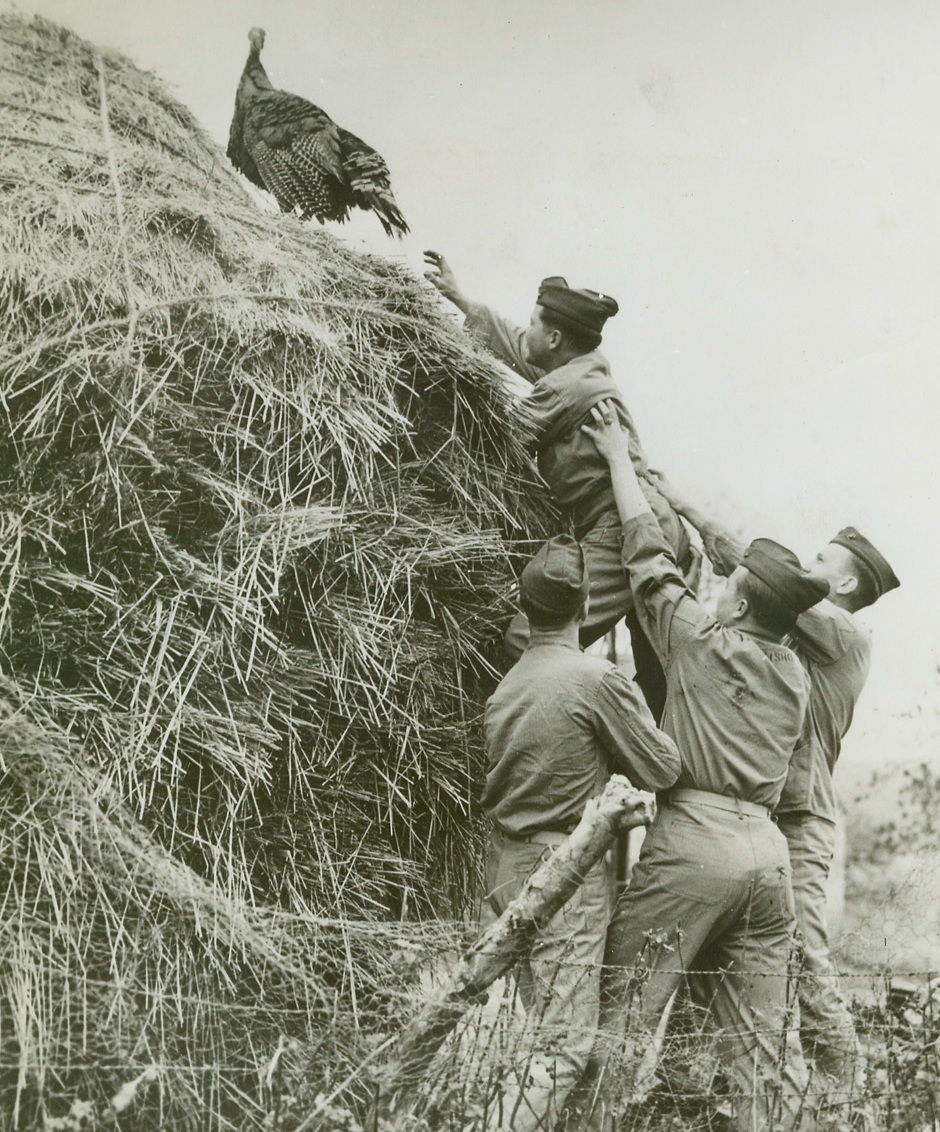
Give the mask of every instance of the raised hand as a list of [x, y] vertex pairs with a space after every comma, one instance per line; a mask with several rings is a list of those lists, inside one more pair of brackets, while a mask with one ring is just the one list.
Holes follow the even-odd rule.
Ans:
[[431, 270], [425, 272], [425, 278], [443, 295], [461, 310], [465, 311], [469, 305], [469, 301], [463, 294], [452, 269], [442, 254], [432, 250], [424, 250], [425, 263]]
[[581, 426], [581, 431], [591, 438], [601, 455], [611, 463], [619, 459], [623, 459], [632, 464], [629, 449], [629, 435], [621, 426], [615, 404], [608, 400], [601, 400], [590, 411], [591, 421]]

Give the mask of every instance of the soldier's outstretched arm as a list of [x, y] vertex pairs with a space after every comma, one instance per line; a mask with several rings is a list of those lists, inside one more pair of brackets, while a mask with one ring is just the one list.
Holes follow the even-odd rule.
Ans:
[[425, 278], [446, 298], [466, 315], [473, 303], [463, 292], [458, 283], [456, 276], [448, 262], [442, 254], [433, 250], [425, 250], [423, 254], [426, 266], [431, 269], [425, 272]]
[[443, 295], [466, 315], [465, 328], [476, 336], [499, 358], [526, 381], [533, 384], [541, 377], [543, 371], [528, 363], [524, 346], [525, 331], [484, 304], [471, 300], [460, 287], [452, 268], [442, 254], [433, 250], [425, 250], [424, 255], [426, 265], [431, 269], [425, 273], [425, 278]]
[[613, 402], [603, 400], [591, 410], [591, 423], [582, 426], [582, 432], [591, 437], [600, 452], [608, 462], [615, 499], [624, 530], [623, 565], [629, 577], [638, 615], [645, 631], [664, 666], [674, 649], [685, 642], [705, 624], [714, 622], [712, 616], [697, 601], [689, 589], [640, 486], [629, 450], [628, 437], [619, 423]]
[[660, 472], [650, 469], [647, 477], [657, 488], [673, 509], [698, 531], [702, 539], [705, 551], [717, 575], [728, 577], [743, 560], [745, 544], [726, 527], [713, 517], [705, 513]]

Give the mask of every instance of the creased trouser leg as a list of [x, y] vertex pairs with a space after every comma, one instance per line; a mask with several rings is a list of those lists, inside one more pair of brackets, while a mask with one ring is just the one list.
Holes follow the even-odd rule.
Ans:
[[709, 977], [708, 996], [736, 1096], [734, 1110], [735, 1127], [742, 1132], [767, 1132], [797, 1128], [802, 1118], [806, 1076], [795, 1030], [789, 1018], [788, 967], [793, 919], [786, 846], [770, 820], [670, 806], [660, 811], [647, 839], [631, 885], [616, 912], [609, 935], [602, 994], [594, 1110], [587, 1127], [603, 1129], [609, 1113], [617, 1113], [649, 1083], [637, 1079], [660, 1016], [679, 980], [702, 954], [723, 974]]
[[[551, 1132], [568, 1095], [582, 1075], [595, 1040], [599, 1006], [600, 971], [612, 900], [612, 874], [604, 858], [589, 871], [571, 900], [540, 931], [530, 955], [517, 974], [517, 983], [526, 1013], [526, 1023], [509, 1072], [505, 1075], [501, 1095], [491, 1103], [485, 1126], [488, 1132]], [[488, 858], [487, 881], [492, 909], [500, 913], [518, 893], [524, 881], [551, 849], [539, 844], [517, 843], [492, 847]]]
[[730, 1078], [735, 1129], [793, 1129], [806, 1126], [809, 1120], [806, 1074], [799, 1043], [796, 973], [792, 963], [792, 903], [784, 865], [769, 865], [755, 876], [746, 898], [743, 915], [698, 959], [704, 973], [696, 973], [697, 998], [708, 1006], [715, 1031], [715, 1054]]
[[838, 973], [831, 959], [826, 906], [826, 885], [835, 845], [835, 827], [832, 822], [809, 814], [780, 814], [777, 822], [787, 840], [792, 870], [796, 921], [804, 942], [803, 969], [799, 984], [801, 1035], [804, 1053], [835, 1092], [851, 1094], [858, 1084], [858, 1043], [853, 1019], [840, 989]]

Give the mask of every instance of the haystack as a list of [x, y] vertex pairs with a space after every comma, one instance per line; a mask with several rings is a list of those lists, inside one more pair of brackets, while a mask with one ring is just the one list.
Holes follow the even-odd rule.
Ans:
[[[425, 284], [396, 263], [354, 253], [319, 228], [260, 210], [218, 148], [154, 77], [51, 24], [0, 19], [0, 303], [6, 336], [0, 354], [0, 766], [4, 779], [0, 805], [0, 1127], [25, 1127], [87, 1112], [121, 1126], [174, 1128], [289, 1127], [299, 1094], [330, 1093], [393, 1011], [399, 961], [439, 931], [433, 915], [465, 909], [477, 862], [481, 705], [494, 680], [517, 560], [548, 527], [498, 369], [468, 343]], [[277, 1082], [295, 1054], [295, 1083], [278, 1093]]]

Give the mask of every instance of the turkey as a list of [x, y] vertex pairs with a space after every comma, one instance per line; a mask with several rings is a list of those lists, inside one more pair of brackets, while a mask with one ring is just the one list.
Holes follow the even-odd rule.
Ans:
[[283, 211], [292, 212], [299, 209], [303, 219], [314, 215], [318, 220], [347, 221], [351, 206], [375, 212], [387, 234], [401, 237], [409, 230], [391, 191], [388, 169], [382, 157], [356, 136], [336, 124], [321, 108], [298, 96], [274, 89], [259, 58], [266, 34], [258, 27], [249, 32], [250, 51], [237, 90], [227, 152], [231, 161], [250, 181], [272, 193]]

